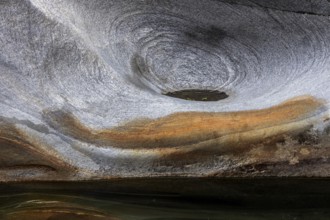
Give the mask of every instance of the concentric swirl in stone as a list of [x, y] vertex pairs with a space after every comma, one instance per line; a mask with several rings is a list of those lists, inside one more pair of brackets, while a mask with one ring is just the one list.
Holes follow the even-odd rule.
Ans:
[[[319, 158], [329, 158], [326, 149], [312, 146], [306, 150], [303, 144], [286, 147], [275, 142], [308, 130], [324, 135], [329, 122], [330, 78], [330, 21], [328, 12], [317, 7], [293, 10], [295, 4], [273, 3], [251, 4], [262, 0], [255, 0], [245, 3], [239, 0], [184, 0], [180, 1], [142, 0], [84, 0], [80, 1], [62, 0], [51, 1], [41, 0], [15, 0], [0, 2], [0, 141], [3, 154], [17, 155], [15, 160], [0, 157], [1, 177], [6, 180], [47, 179], [78, 179], [164, 175], [191, 175], [198, 176], [221, 172], [227, 173], [249, 164], [293, 164], [300, 160], [318, 161], [317, 171], [327, 170], [328, 162]], [[168, 97], [164, 93], [190, 89], [207, 90], [218, 90], [227, 94], [229, 98], [214, 102], [194, 102]], [[292, 171], [288, 165], [283, 172], [288, 175], [307, 175], [318, 172], [312, 169]], [[114, 140], [124, 133], [132, 139]], [[18, 153], [30, 155], [29, 161]], [[322, 6], [330, 5], [320, 0]], [[253, 122], [248, 119], [252, 116], [256, 118]], [[275, 174], [270, 168], [268, 175]]]

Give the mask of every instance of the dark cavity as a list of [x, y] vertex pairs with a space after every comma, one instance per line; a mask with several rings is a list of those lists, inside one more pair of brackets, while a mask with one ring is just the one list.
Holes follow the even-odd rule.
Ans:
[[193, 101], [217, 101], [228, 98], [229, 97], [225, 92], [221, 92], [216, 90], [201, 90], [192, 89], [188, 90], [183, 90], [165, 93], [164, 94], [164, 95], [176, 98]]

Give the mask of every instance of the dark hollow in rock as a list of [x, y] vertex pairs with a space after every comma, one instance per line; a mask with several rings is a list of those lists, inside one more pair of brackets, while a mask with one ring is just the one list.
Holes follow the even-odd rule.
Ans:
[[216, 90], [203, 90], [192, 89], [188, 90], [183, 90], [165, 93], [164, 95], [176, 98], [178, 98], [193, 101], [217, 101], [225, 99], [229, 97], [225, 92], [221, 92]]

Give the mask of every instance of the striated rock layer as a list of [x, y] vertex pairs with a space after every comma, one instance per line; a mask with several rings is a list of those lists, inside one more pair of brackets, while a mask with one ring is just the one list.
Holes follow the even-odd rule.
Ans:
[[[259, 0], [248, 1], [232, 0], [205, 1], [191, 0], [174, 1], [170, 0], [94, 0], [58, 0], [54, 1], [38, 0], [0, 0], [0, 181], [109, 179], [114, 178], [168, 176], [221, 177], [236, 176], [243, 177], [266, 176], [311, 176], [330, 177], [329, 125], [330, 77], [330, 3], [326, 1], [280, 1], [276, 3]], [[216, 90], [226, 95], [219, 101], [196, 101], [180, 99], [164, 95], [181, 90]]]

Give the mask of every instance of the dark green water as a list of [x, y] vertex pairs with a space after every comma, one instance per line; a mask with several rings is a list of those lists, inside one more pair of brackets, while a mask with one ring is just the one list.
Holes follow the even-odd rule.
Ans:
[[177, 220], [200, 219], [222, 219], [255, 220], [268, 219], [272, 220], [289, 219], [293, 220], [304, 219], [308, 220], [315, 219], [330, 219], [330, 179], [226, 179], [222, 180], [208, 179], [175, 179], [164, 178], [149, 180], [142, 179], [116, 180], [97, 182], [59, 183], [28, 183], [4, 184], [0, 185], [0, 219], [27, 219], [31, 220], [48, 219], [106, 219], [159, 220], [170, 219]]

